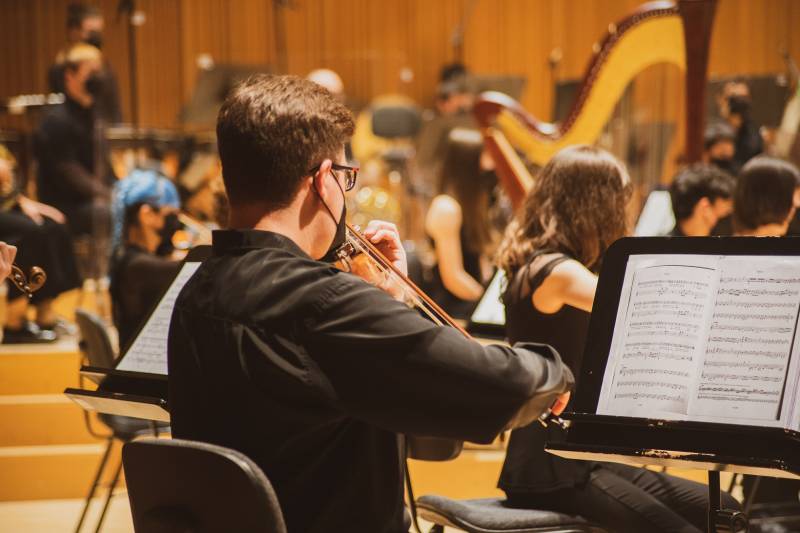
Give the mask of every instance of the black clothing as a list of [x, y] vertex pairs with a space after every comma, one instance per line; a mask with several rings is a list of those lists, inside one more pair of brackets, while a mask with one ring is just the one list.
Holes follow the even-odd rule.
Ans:
[[743, 117], [743, 121], [737, 131], [735, 141], [735, 151], [733, 159], [734, 166], [737, 172], [752, 158], [763, 152], [763, 140], [760, 133], [759, 128], [749, 117]]
[[42, 119], [36, 134], [36, 150], [39, 163], [38, 170], [38, 194], [41, 201], [54, 206], [64, 213], [74, 234], [91, 234], [93, 229], [101, 229], [104, 235], [110, 229], [110, 212], [107, 206], [110, 195], [110, 186], [115, 179], [105, 153], [100, 158], [106, 171], [98, 177], [95, 172], [97, 154], [95, 148], [95, 116], [92, 108], [85, 108], [68, 98], [65, 103], [49, 109]]
[[[531, 296], [557, 265], [570, 258], [560, 253], [551, 258], [540, 252], [515, 275], [504, 294], [503, 299], [506, 309], [506, 333], [510, 343], [533, 339], [555, 346], [564, 361], [577, 377], [581, 366], [584, 346], [591, 314], [565, 304], [557, 313], [548, 314], [541, 313], [532, 305]], [[508, 493], [515, 492], [543, 492], [585, 484], [591, 467], [591, 462], [564, 459], [545, 452], [544, 447], [546, 441], [563, 441], [565, 431], [553, 423], [546, 428], [537, 423], [516, 429], [512, 432], [498, 486]]]
[[[47, 277], [46, 283], [32, 295], [31, 302], [34, 304], [51, 299], [66, 291], [80, 287], [81, 280], [78, 274], [71, 236], [65, 226], [45, 217], [41, 226], [26, 216], [17, 206], [9, 210], [0, 211], [0, 240], [18, 247], [18, 252], [15, 261], [27, 274], [31, 267], [38, 266], [45, 270]], [[10, 284], [9, 300], [25, 296], [14, 285]]]
[[118, 250], [112, 258], [110, 273], [111, 280], [110, 289], [113, 320], [119, 334], [119, 345], [122, 349], [129, 344], [141, 324], [145, 320], [156, 304], [159, 298], [168, 287], [181, 267], [180, 262], [149, 253], [135, 245], [126, 245]]
[[411, 309], [357, 277], [310, 258], [290, 239], [268, 231], [214, 231], [213, 252], [184, 287], [176, 301], [169, 333], [168, 352], [171, 421], [174, 436], [221, 444], [244, 452], [262, 468], [276, 489], [289, 530], [294, 533], [347, 531], [373, 533], [405, 531], [399, 433], [490, 442], [506, 425], [531, 422], [573, 382], [570, 373], [548, 346], [529, 344], [521, 347], [481, 346], [450, 328], [435, 326]]
[[[103, 118], [108, 124], [114, 124], [122, 122], [122, 116], [120, 102], [118, 81], [115, 72], [107, 61], [103, 65], [103, 69], [100, 73], [102, 80], [101, 91], [97, 98], [95, 107], [97, 112], [97, 116]], [[64, 93], [64, 62], [53, 64], [48, 70], [47, 77], [51, 92], [58, 93]]]
[[[461, 299], [446, 289], [443, 283], [438, 264], [434, 266], [431, 277], [432, 279], [429, 293], [436, 303], [440, 305], [444, 311], [455, 318], [466, 319], [477, 303]], [[482, 271], [480, 263], [480, 254], [471, 250], [465, 235], [465, 229], [463, 225], [460, 231], [460, 240], [464, 270], [478, 282], [482, 282]]]
[[[615, 533], [699, 533], [706, 532], [708, 496], [708, 487], [704, 484], [691, 481], [641, 468], [611, 463], [595, 463], [588, 482], [580, 486], [545, 493], [527, 494], [509, 494], [509, 503], [512, 507], [551, 510], [572, 515], [579, 515], [602, 525]], [[740, 504], [726, 492], [722, 492], [722, 507], [728, 509], [740, 509]]]
[[[707, 487], [702, 484], [643, 469], [609, 463], [561, 459], [544, 451], [545, 441], [556, 442], [563, 439], [565, 431], [552, 424], [545, 428], [535, 422], [512, 432], [498, 486], [506, 492], [510, 504], [515, 507], [553, 510], [584, 517], [617, 533], [661, 532], [666, 533], [698, 533], [703, 530], [707, 520]], [[507, 336], [512, 343], [531, 338], [540, 339], [554, 346], [577, 377], [580, 373], [590, 314], [568, 305], [552, 315], [536, 311], [531, 296], [557, 265], [570, 257], [541, 251], [533, 255], [528, 265], [518, 271], [512, 279], [505, 294]], [[727, 494], [722, 494], [727, 508], [737, 509], [740, 505]]]

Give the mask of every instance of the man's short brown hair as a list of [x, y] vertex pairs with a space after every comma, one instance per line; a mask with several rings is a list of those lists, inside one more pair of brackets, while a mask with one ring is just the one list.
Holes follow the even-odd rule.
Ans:
[[287, 206], [294, 198], [301, 180], [311, 168], [327, 158], [335, 158], [353, 132], [354, 126], [352, 114], [325, 89], [314, 83], [295, 76], [255, 75], [236, 87], [223, 104], [217, 120], [217, 140], [227, 194], [232, 205], [262, 205], [270, 212]]

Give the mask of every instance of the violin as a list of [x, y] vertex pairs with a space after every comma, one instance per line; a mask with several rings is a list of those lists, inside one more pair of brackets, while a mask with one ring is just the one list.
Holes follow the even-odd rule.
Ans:
[[[453, 327], [467, 338], [472, 339], [471, 335], [380, 252], [376, 247], [353, 226], [347, 223], [346, 239], [344, 244], [337, 249], [335, 254], [337, 258], [334, 264], [343, 271], [350, 272], [383, 289], [393, 296], [420, 311], [435, 324]], [[566, 429], [568, 423], [548, 409], [537, 419], [544, 427], [551, 423]]]
[[32, 267], [27, 276], [21, 268], [14, 263], [11, 268], [11, 272], [8, 277], [17, 287], [21, 291], [30, 299], [34, 292], [41, 288], [46, 281], [47, 277], [45, 271], [41, 268], [37, 266]]
[[429, 319], [437, 325], [445, 325], [455, 328], [467, 338], [472, 338], [463, 328], [390, 261], [365, 237], [354, 227], [347, 223], [346, 239], [344, 244], [337, 249], [335, 265], [345, 272], [350, 272], [385, 290], [394, 297], [419, 310]]

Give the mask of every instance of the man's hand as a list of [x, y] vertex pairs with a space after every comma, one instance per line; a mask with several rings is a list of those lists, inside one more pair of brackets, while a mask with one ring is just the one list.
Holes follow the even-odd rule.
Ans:
[[0, 241], [0, 279], [5, 279], [11, 272], [11, 267], [14, 261], [17, 252], [17, 248], [2, 241]]
[[47, 217], [60, 224], [64, 224], [66, 220], [65, 216], [57, 209], [53, 207], [30, 199], [24, 196], [20, 195], [18, 201], [20, 208], [25, 215], [40, 226], [44, 221], [43, 217]]
[[559, 416], [565, 409], [570, 399], [571, 393], [567, 392], [559, 396], [553, 405], [551, 409], [553, 414]]
[[405, 275], [407, 275], [407, 267], [406, 254], [401, 241], [396, 225], [389, 222], [377, 220], [372, 220], [363, 231], [363, 235], [390, 261]]

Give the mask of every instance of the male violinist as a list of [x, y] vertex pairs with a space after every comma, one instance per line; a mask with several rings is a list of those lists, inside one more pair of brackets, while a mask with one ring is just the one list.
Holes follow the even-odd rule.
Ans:
[[[345, 192], [354, 186], [358, 170], [345, 165], [344, 147], [354, 127], [351, 113], [327, 91], [312, 82], [291, 76], [255, 76], [236, 88], [221, 107], [217, 127], [218, 144], [230, 206], [230, 229], [213, 233], [213, 253], [188, 282], [176, 301], [169, 334], [170, 402], [173, 436], [220, 444], [244, 452], [262, 468], [276, 490], [289, 531], [293, 533], [346, 531], [370, 533], [400, 533], [408, 530], [403, 501], [402, 433], [488, 443], [503, 429], [533, 422], [548, 406], [561, 411], [574, 378], [553, 351], [546, 345], [484, 346], [463, 337], [455, 328], [436, 326], [383, 291], [353, 275], [337, 270], [326, 260], [345, 238]], [[407, 266], [396, 228], [387, 222], [372, 222], [363, 233], [402, 271]]]

